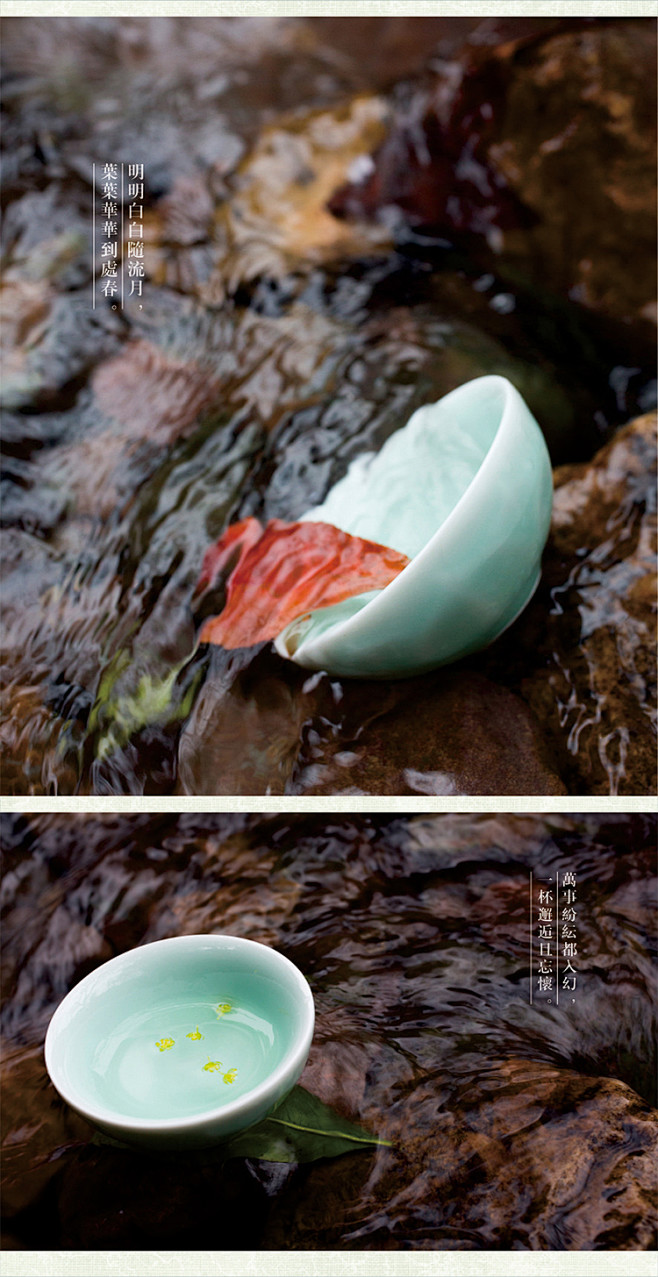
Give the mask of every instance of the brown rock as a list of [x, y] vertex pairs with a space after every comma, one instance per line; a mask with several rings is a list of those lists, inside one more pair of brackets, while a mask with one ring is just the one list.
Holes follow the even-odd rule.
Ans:
[[386, 712], [378, 692], [379, 712], [353, 743], [327, 741], [324, 752], [316, 751], [314, 760], [298, 773], [294, 792], [322, 794], [336, 793], [449, 795], [454, 794], [559, 794], [565, 791], [543, 743], [536, 720], [517, 696], [478, 674], [448, 671], [393, 687], [394, 708]]
[[275, 278], [286, 276], [291, 268], [371, 251], [375, 245], [388, 245], [391, 237], [384, 229], [365, 226], [354, 229], [334, 217], [327, 209], [327, 201], [338, 185], [347, 180], [351, 165], [368, 161], [368, 154], [383, 137], [387, 112], [386, 101], [375, 95], [360, 95], [338, 108], [286, 116], [264, 130], [254, 149], [239, 170], [237, 195], [219, 213], [218, 233], [226, 236], [227, 258], [221, 269], [230, 276], [231, 288], [264, 272]]
[[[215, 663], [205, 681], [179, 743], [178, 764], [178, 793], [220, 795], [284, 794], [298, 754], [302, 726], [309, 713], [308, 699], [298, 690], [299, 672], [291, 663], [276, 662], [273, 674], [258, 678], [250, 668], [260, 669], [258, 657], [251, 659], [251, 649], [228, 655], [215, 648], [213, 655]], [[227, 673], [221, 671], [222, 660], [228, 660]], [[240, 673], [240, 664], [246, 668]]]
[[656, 522], [655, 509], [656, 417], [651, 413], [629, 424], [588, 464], [561, 467], [555, 474], [556, 489], [552, 529], [544, 561], [542, 590], [522, 623], [523, 641], [539, 658], [522, 687], [523, 695], [559, 746], [572, 793], [613, 794], [652, 794], [656, 792], [655, 704]]
[[42, 1045], [28, 1047], [3, 1041], [2, 1089], [3, 1129], [6, 1137], [3, 1143], [3, 1210], [6, 1219], [19, 1215], [45, 1187], [59, 1169], [58, 1162], [50, 1156], [51, 1149], [56, 1147], [62, 1150], [90, 1138], [91, 1130], [87, 1123], [59, 1099], [50, 1084], [45, 1068]]
[[585, 25], [574, 21], [563, 32], [526, 37], [464, 61], [461, 72], [444, 73], [427, 97], [420, 94], [408, 120], [397, 125], [377, 154], [374, 170], [365, 179], [335, 193], [330, 206], [337, 215], [364, 216], [395, 205], [412, 224], [431, 224], [448, 233], [483, 236], [499, 255], [498, 267], [545, 289], [556, 289], [600, 314], [622, 320], [655, 321], [655, 148], [655, 26], [640, 20]]
[[[478, 1098], [460, 1095], [455, 1107], [440, 1104], [435, 1081], [419, 1085], [407, 1102], [395, 1106], [379, 1129], [399, 1148], [404, 1147], [404, 1157], [394, 1150], [379, 1150], [377, 1170], [361, 1193], [357, 1236], [370, 1236], [370, 1243], [392, 1247], [409, 1238], [410, 1215], [414, 1239], [424, 1237], [428, 1248], [461, 1248], [583, 1249], [619, 1245], [616, 1232], [626, 1225], [624, 1248], [651, 1246], [651, 1150], [655, 1140], [655, 1117], [624, 1083], [586, 1077], [542, 1063], [512, 1058], [489, 1066], [480, 1082]], [[434, 1230], [423, 1229], [422, 1219], [431, 1210], [434, 1203]], [[316, 1188], [312, 1172], [305, 1191], [312, 1200]], [[633, 1177], [628, 1176], [629, 1152], [635, 1153]], [[459, 1186], [469, 1181], [472, 1190], [465, 1198]], [[301, 1203], [297, 1203], [299, 1220], [306, 1219]]]
[[[650, 938], [654, 920], [655, 818], [637, 815], [524, 815], [456, 813], [428, 816], [281, 812], [263, 816], [218, 813], [10, 816], [3, 821], [4, 895], [3, 1187], [6, 1223], [17, 1243], [33, 1249], [363, 1249], [638, 1250], [651, 1248], [656, 1126]], [[46, 1079], [41, 1045], [49, 1015], [88, 964], [162, 936], [224, 931], [275, 944], [298, 964], [311, 983], [317, 1010], [316, 1031], [301, 1085], [390, 1145], [298, 1167], [234, 1160], [223, 1166], [221, 1149], [157, 1156], [92, 1142], [92, 1129], [68, 1109]], [[578, 986], [571, 1002], [529, 1004], [527, 903], [530, 871], [541, 877], [557, 865], [575, 872], [578, 885]]]
[[643, 23], [626, 22], [557, 35], [514, 57], [499, 135], [488, 148], [489, 158], [524, 205], [535, 213], [537, 221], [522, 237], [516, 231], [505, 236], [504, 252], [540, 282], [547, 282], [594, 311], [619, 319], [655, 319], [656, 130], [655, 73], [655, 30]]

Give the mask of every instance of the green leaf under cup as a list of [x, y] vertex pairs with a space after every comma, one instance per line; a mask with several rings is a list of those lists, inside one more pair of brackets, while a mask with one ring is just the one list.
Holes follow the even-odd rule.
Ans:
[[379, 1145], [391, 1145], [338, 1115], [335, 1111], [302, 1087], [296, 1086], [266, 1120], [228, 1140], [221, 1151], [225, 1157], [246, 1157], [278, 1162], [299, 1163], [333, 1157]]

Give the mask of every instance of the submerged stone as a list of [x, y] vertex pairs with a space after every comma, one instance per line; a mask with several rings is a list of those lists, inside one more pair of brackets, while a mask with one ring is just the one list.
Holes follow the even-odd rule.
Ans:
[[521, 690], [563, 756], [571, 793], [626, 794], [655, 794], [656, 726], [655, 621], [656, 613], [656, 416], [650, 413], [626, 426], [589, 464], [561, 467], [556, 471], [553, 522], [544, 562], [544, 580], [540, 595], [521, 626], [522, 641], [537, 653]]
[[[239, 1250], [419, 1250], [631, 1251], [651, 1249], [657, 1125], [652, 953], [656, 818], [615, 814], [314, 814], [308, 811], [261, 814], [173, 813], [7, 815], [3, 817], [5, 990], [2, 1068], [5, 1147], [2, 1165], [4, 1224], [19, 1245], [31, 1249], [214, 1249], [218, 1244]], [[302, 1083], [312, 1094], [391, 1145], [297, 1167], [235, 1159], [223, 1165], [221, 1149], [153, 1156], [103, 1144], [47, 1083], [42, 1044], [48, 1021], [67, 990], [111, 955], [166, 936], [220, 931], [283, 948], [312, 984], [317, 1011], [316, 1032]], [[579, 980], [571, 1002], [529, 1001], [528, 879], [558, 870], [574, 872], [578, 883]]]

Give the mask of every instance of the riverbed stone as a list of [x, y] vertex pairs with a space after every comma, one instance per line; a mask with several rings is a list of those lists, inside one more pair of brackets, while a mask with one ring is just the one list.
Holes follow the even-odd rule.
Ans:
[[587, 464], [560, 467], [555, 473], [555, 498], [551, 532], [544, 560], [542, 587], [517, 632], [528, 653], [536, 653], [522, 685], [522, 696], [538, 716], [561, 755], [569, 792], [601, 794], [653, 794], [656, 786], [656, 679], [655, 675], [656, 555], [656, 414], [648, 414], [630, 423]]
[[[647, 815], [462, 813], [404, 815], [281, 811], [262, 814], [173, 813], [5, 815], [2, 820], [5, 856], [3, 940], [7, 948], [2, 1066], [5, 1142], [2, 1169], [6, 1224], [15, 1245], [46, 1249], [314, 1249], [639, 1250], [650, 1248], [656, 1126], [650, 940], [654, 909], [655, 819]], [[236, 1158], [223, 1166], [221, 1149], [169, 1154], [116, 1148], [70, 1110], [46, 1078], [42, 1038], [55, 1007], [86, 971], [137, 945], [170, 936], [222, 931], [271, 944], [293, 960], [310, 981], [316, 1008], [316, 1030], [301, 1085], [385, 1143], [343, 1157], [289, 1167]], [[579, 950], [577, 989], [557, 1006], [542, 995], [529, 1002], [529, 883], [558, 869], [576, 873]]]
[[[394, 704], [386, 713], [386, 697], [376, 706], [371, 692], [370, 721], [353, 741], [325, 739], [321, 746], [311, 744], [308, 737], [292, 792], [318, 794], [347, 793], [451, 795], [464, 794], [558, 794], [566, 792], [542, 739], [538, 723], [519, 697], [475, 672], [451, 671], [395, 685], [388, 697]], [[356, 689], [345, 689], [348, 700]]]
[[370, 173], [334, 193], [330, 206], [336, 214], [356, 218], [369, 214], [390, 219], [391, 208], [413, 225], [433, 225], [448, 235], [478, 237], [493, 250], [498, 268], [543, 290], [558, 291], [608, 319], [652, 325], [656, 317], [655, 261], [656, 171], [655, 26], [641, 20], [589, 23], [571, 22], [561, 31], [521, 38], [462, 58], [461, 68], [439, 66], [434, 87], [419, 95], [374, 157]]
[[579, 303], [605, 316], [623, 320], [642, 319], [656, 323], [655, 259], [656, 153], [655, 29], [641, 22], [624, 22], [557, 34], [517, 52], [513, 58], [500, 131], [488, 148], [489, 157], [520, 200], [537, 218], [523, 237], [514, 231], [505, 236], [503, 252], [535, 278], [543, 277]]

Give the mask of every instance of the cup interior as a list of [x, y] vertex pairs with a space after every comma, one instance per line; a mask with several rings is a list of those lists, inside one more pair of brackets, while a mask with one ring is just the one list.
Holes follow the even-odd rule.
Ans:
[[413, 558], [421, 551], [464, 495], [488, 454], [501, 424], [507, 397], [507, 385], [503, 378], [492, 376], [466, 383], [437, 402], [418, 409], [403, 429], [394, 433], [375, 456], [370, 455], [353, 462], [345, 477], [334, 486], [323, 504], [302, 517], [306, 520], [325, 520], [352, 534], [387, 545]]
[[180, 947], [176, 942], [162, 942], [132, 951], [100, 968], [73, 990], [54, 1017], [48, 1034], [47, 1061], [55, 1085], [69, 1101], [90, 1114], [140, 1122], [163, 1122], [190, 1118], [224, 1108], [267, 1085], [298, 1047], [308, 1025], [308, 1004], [300, 995], [306, 983], [293, 965], [264, 946], [243, 941], [219, 947], [212, 943]]

